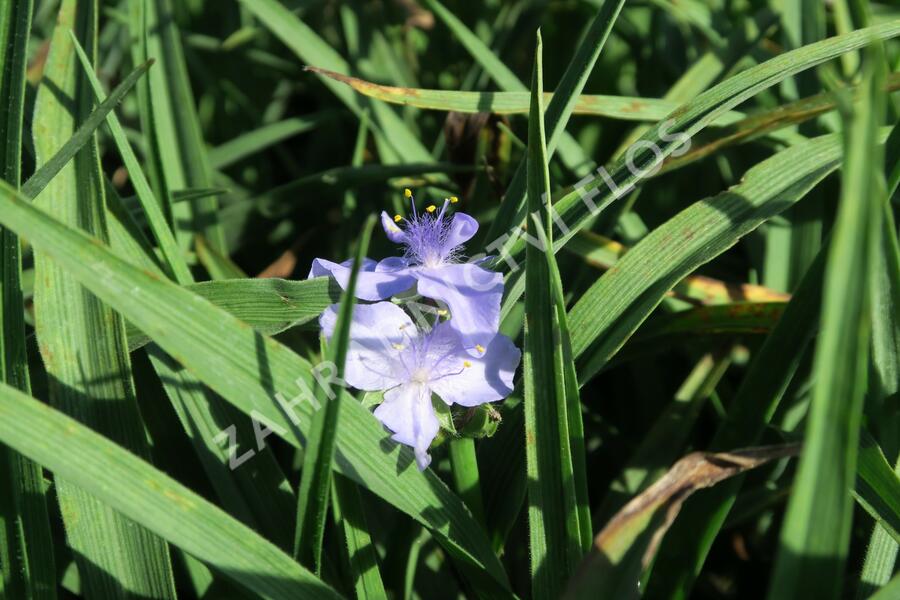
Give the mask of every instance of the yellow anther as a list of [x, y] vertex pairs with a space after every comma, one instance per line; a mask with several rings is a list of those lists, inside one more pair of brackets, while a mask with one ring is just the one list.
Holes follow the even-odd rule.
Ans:
[[436, 206], [434, 205], [428, 205], [430, 206], [426, 207], [427, 212], [432, 213], [436, 210]]
[[447, 309], [438, 309], [436, 313], [440, 316], [446, 316], [448, 313]]
[[467, 368], [472, 366], [472, 363], [469, 361], [467, 360], [463, 362], [463, 366]]
[[402, 220], [402, 216], [400, 214], [396, 214], [393, 218], [394, 222], [399, 222]]
[[449, 199], [450, 203], [453, 204], [457, 203], [459, 201], [458, 197], [454, 196], [451, 196]]
[[404, 189], [404, 197], [408, 199], [412, 197], [412, 192], [409, 188], [405, 188], [407, 189]]
[[397, 350], [402, 350], [406, 347], [401, 343], [392, 343], [392, 346]]
[[485, 352], [485, 348], [481, 345], [480, 344], [476, 344], [475, 348], [479, 353], [483, 353]]

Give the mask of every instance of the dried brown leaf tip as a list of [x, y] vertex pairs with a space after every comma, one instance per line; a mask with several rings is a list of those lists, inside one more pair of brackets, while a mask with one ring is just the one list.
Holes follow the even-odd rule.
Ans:
[[[749, 448], [727, 452], [695, 452], [687, 455], [674, 464], [665, 475], [642, 493], [634, 498], [613, 517], [595, 538], [591, 553], [583, 560], [570, 586], [567, 597], [579, 598], [608, 584], [607, 575], [613, 573], [613, 567], [619, 567], [616, 572], [630, 571], [633, 582], [622, 582], [637, 592], [637, 578], [653, 557], [663, 536], [673, 522], [685, 500], [696, 491], [713, 485], [773, 460], [796, 455], [801, 447], [797, 444]], [[632, 563], [631, 568], [622, 569], [625, 563]]]

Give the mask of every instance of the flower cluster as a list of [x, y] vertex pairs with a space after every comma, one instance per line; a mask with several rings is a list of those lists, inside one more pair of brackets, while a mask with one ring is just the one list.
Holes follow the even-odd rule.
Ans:
[[[479, 226], [474, 218], [463, 213], [448, 214], [448, 208], [457, 202], [456, 197], [445, 200], [441, 208], [432, 205], [418, 213], [411, 191], [404, 191], [412, 209], [409, 217], [380, 215], [387, 238], [404, 246], [404, 255], [376, 261], [367, 258], [360, 267], [355, 294], [359, 299], [378, 302], [356, 306], [350, 329], [350, 344], [343, 378], [350, 386], [367, 391], [384, 391], [384, 399], [373, 414], [393, 433], [393, 440], [413, 447], [419, 469], [425, 469], [431, 461], [428, 449], [439, 431], [439, 422], [432, 404], [432, 393], [446, 404], [470, 407], [503, 399], [513, 391], [513, 377], [522, 355], [510, 339], [498, 332], [503, 275], [484, 269], [479, 262], [462, 263], [462, 245], [474, 236]], [[389, 299], [416, 286], [418, 294], [437, 303], [435, 323], [414, 323], [407, 312]], [[337, 263], [315, 258], [308, 277], [333, 276], [342, 288], [347, 286], [353, 260]], [[324, 312], [319, 320], [326, 337], [332, 336], [337, 314], [336, 304]]]

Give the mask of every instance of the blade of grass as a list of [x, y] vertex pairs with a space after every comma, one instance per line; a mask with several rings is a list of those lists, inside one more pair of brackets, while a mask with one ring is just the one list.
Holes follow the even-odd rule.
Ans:
[[[783, 151], [751, 168], [738, 185], [712, 198], [695, 203], [652, 232], [619, 260], [616, 271], [609, 271], [585, 292], [570, 312], [574, 352], [578, 355], [591, 350], [581, 371], [583, 381], [603, 367], [664, 297], [665, 293], [692, 271], [729, 248], [739, 239], [798, 200], [839, 165], [841, 152], [840, 137], [830, 134]], [[628, 275], [639, 271], [641, 275], [635, 278]]]
[[892, 600], [900, 595], [900, 574], [898, 574], [885, 585], [869, 598], [869, 600]]
[[[294, 540], [294, 557], [317, 574], [321, 572], [321, 554], [331, 482], [331, 474], [341, 401], [340, 395], [330, 401], [324, 389], [318, 388], [316, 401], [323, 406], [314, 413], [305, 449], [298, 494], [297, 523]], [[340, 377], [343, 372], [348, 350], [356, 287], [359, 269], [367, 253], [375, 220], [371, 214], [362, 230], [347, 285], [341, 297], [333, 335], [325, 348], [324, 357]]]
[[[35, 254], [36, 281], [34, 298], [37, 337], [50, 381], [49, 397], [52, 404], [121, 442], [140, 457], [150, 455], [135, 398], [122, 318], [85, 290], [72, 276], [39, 250]], [[164, 541], [110, 508], [74, 481], [62, 477], [56, 479], [56, 489], [68, 541], [75, 554], [84, 590], [88, 595], [118, 597], [124, 588], [135, 594], [161, 598], [175, 598], [175, 592], [168, 548]], [[94, 100], [78, 65], [69, 29], [74, 29], [81, 40], [85, 40], [92, 54], [96, 53], [97, 2], [92, 1], [63, 0], [35, 104], [34, 146], [37, 166], [48, 164], [89, 114]], [[106, 209], [96, 141], [91, 139], [34, 200], [35, 204], [73, 227], [83, 227], [103, 241], [107, 238]]]
[[[537, 599], [557, 597], [581, 553], [581, 544], [574, 476], [569, 443], [565, 374], [557, 368], [562, 352], [558, 329], [554, 330], [556, 314], [547, 259], [542, 249], [529, 245], [526, 251], [526, 268], [524, 368], [525, 443], [528, 484], [528, 513], [532, 596]], [[542, 84], [542, 48], [540, 32], [538, 32], [532, 81], [532, 105], [529, 117], [528, 162], [528, 200], [530, 213], [535, 216], [535, 226], [544, 229], [541, 216], [546, 214], [543, 198], [549, 198], [550, 186], [546, 157]]]
[[[872, 366], [867, 410], [871, 422], [886, 452], [895, 457], [895, 472], [900, 473], [900, 448], [897, 397], [900, 386], [900, 304], [900, 245], [889, 199], [897, 189], [897, 179], [893, 176], [889, 182], [888, 192], [883, 199], [882, 249], [878, 256], [877, 276], [873, 278], [872, 301], [873, 336], [872, 341]], [[893, 574], [900, 546], [880, 525], [876, 525], [869, 542], [857, 592], [857, 599], [865, 598], [881, 585], [885, 585]], [[886, 145], [886, 166], [889, 177], [897, 173], [900, 161], [896, 152], [900, 146], [900, 127], [895, 125]]]
[[92, 140], [96, 130], [130, 90], [150, 68], [153, 62], [148, 62], [141, 65], [126, 77], [106, 100], [78, 124], [78, 128], [52, 156], [38, 167], [36, 171], [22, 186], [22, 194], [31, 198], [36, 197], [82, 148]]
[[[344, 83], [363, 95], [390, 103], [427, 109], [467, 113], [490, 112], [496, 114], [528, 114], [531, 93], [527, 91], [512, 92], [466, 91], [405, 88], [382, 85], [313, 66], [306, 66], [304, 69]], [[621, 120], [650, 121], [654, 122], [663, 119], [681, 104], [667, 100], [652, 98], [582, 94], [574, 97], [572, 114], [606, 117]], [[717, 121], [717, 125], [731, 124], [745, 117], [742, 113], [730, 112]], [[552, 102], [553, 92], [545, 92], [544, 103]]]
[[[710, 445], [711, 450], [720, 451], [733, 447], [756, 444], [778, 406], [804, 355], [805, 349], [816, 332], [819, 321], [823, 275], [827, 250], [823, 249], [805, 276], [772, 332], [766, 339], [750, 366], [732, 402], [728, 416], [718, 429]], [[688, 502], [664, 540], [645, 592], [648, 600], [687, 597], [717, 534], [724, 523], [735, 501], [743, 479], [738, 477], [697, 496]]]
[[[277, 0], [240, 0], [241, 4], [257, 18], [305, 63], [319, 65], [332, 71], [346, 73], [350, 71], [350, 66], [336, 51], [311, 28]], [[372, 131], [381, 148], [389, 149], [390, 155], [381, 157], [388, 164], [406, 161], [430, 163], [434, 159], [420, 141], [393, 110], [382, 103], [369, 101], [359, 97], [343, 85], [322, 77], [321, 81], [360, 119], [365, 108], [369, 106], [378, 125], [372, 124]]]
[[344, 533], [346, 555], [358, 600], [383, 600], [388, 598], [379, 570], [378, 559], [374, 544], [369, 532], [362, 496], [357, 485], [342, 475], [335, 474], [333, 481], [332, 500], [332, 508], [335, 520]]
[[[676, 284], [667, 295], [683, 300], [697, 302], [707, 305], [725, 304], [739, 301], [754, 302], [781, 302], [789, 300], [789, 295], [758, 285], [747, 283], [729, 283], [705, 276], [693, 274]], [[605, 271], [614, 267], [629, 248], [614, 240], [590, 231], [581, 231], [564, 246], [566, 251], [583, 258], [587, 264]]]
[[[62, 267], [122, 313], [200, 379], [243, 412], [266, 424], [294, 447], [303, 445], [314, 408], [308, 399], [314, 386], [313, 366], [282, 345], [253, 331], [250, 327], [191, 292], [172, 283], [154, 278], [116, 257], [93, 238], [66, 227], [27, 204], [6, 186], [0, 183], [0, 222], [28, 238], [45, 253], [51, 253]], [[443, 547], [454, 557], [491, 578], [477, 581], [478, 586], [502, 597], [509, 596], [507, 579], [484, 534], [465, 507], [432, 471], [418, 472], [411, 450], [389, 440], [380, 423], [359, 402], [342, 402], [341, 427], [338, 432], [335, 462], [337, 469], [429, 528]], [[316, 372], [320, 380], [330, 381], [326, 373]]]
[[860, 446], [855, 489], [853, 493], [855, 499], [875, 520], [877, 525], [896, 542], [900, 542], [900, 476], [896, 473], [871, 435], [864, 431], [862, 435], [863, 439]]
[[[221, 423], [234, 423], [237, 440], [245, 443], [254, 438], [251, 423], [224, 404], [215, 396], [205, 394], [199, 381], [188, 372], [170, 364], [158, 349], [150, 348], [151, 360], [183, 426], [194, 444], [213, 486], [228, 509], [247, 523], [265, 532], [284, 547], [288, 547], [290, 534], [283, 526], [288, 511], [279, 506], [278, 498], [286, 497], [294, 504], [289, 488], [278, 494], [260, 493], [264, 481], [270, 484], [270, 489], [283, 489], [284, 477], [269, 451], [260, 451], [253, 469], [247, 468], [234, 475], [227, 467], [229, 460], [227, 449], [222, 447], [216, 439]], [[182, 284], [191, 283], [193, 279], [134, 156], [124, 137], [113, 134], [126, 163], [151, 227], [162, 247], [170, 247], [166, 255], [171, 271]], [[25, 193], [37, 193], [80, 149], [107, 113], [114, 119], [112, 109], [151, 64], [147, 63], [129, 76], [91, 115], [68, 142], [26, 184]], [[137, 249], [131, 236], [140, 233], [134, 229], [123, 230], [117, 219], [122, 215], [108, 214], [112, 246], [132, 263], [157, 274], [158, 269], [154, 263], [148, 262], [146, 252]], [[150, 340], [136, 331], [129, 335], [141, 338], [132, 342], [132, 350], [144, 345]], [[85, 70], [97, 95], [99, 83], [93, 73]], [[118, 199], [111, 197], [106, 200], [111, 211], [116, 210]], [[115, 194], [115, 190], [107, 185], [107, 194]], [[82, 64], [90, 65], [87, 57], [83, 55]]]
[[[184, 249], [188, 246], [194, 231], [201, 231], [214, 249], [226, 253], [224, 233], [216, 218], [218, 203], [214, 196], [174, 205], [168, 200], [173, 191], [188, 188], [212, 188], [212, 172], [189, 80], [181, 42], [181, 35], [169, 0], [135, 0], [131, 3], [131, 34], [137, 41], [132, 47], [134, 61], [139, 64], [151, 57], [158, 61], [157, 68], [152, 71], [147, 80], [139, 84], [139, 106], [143, 131], [147, 144], [149, 159], [158, 197], [164, 200], [163, 212], [169, 216], [179, 242]], [[185, 231], [179, 224], [180, 220], [194, 224]]]
[[881, 229], [881, 197], [885, 192], [883, 179], [879, 184], [877, 169], [883, 164], [878, 147], [878, 127], [884, 108], [882, 57], [880, 52], [870, 51], [865, 62], [864, 90], [848, 117], [841, 200], [826, 269], [821, 328], [814, 363], [815, 380], [805, 436], [804, 453], [799, 465], [781, 534], [780, 548], [769, 592], [770, 599], [791, 598], [801, 594], [822, 598], [838, 598], [849, 541], [852, 512], [851, 490], [855, 471], [871, 328], [870, 303], [870, 278], [874, 271]]
[[100, 501], [154, 532], [263, 598], [273, 599], [320, 598], [341, 598], [337, 593], [263, 538], [212, 504], [125, 449], [63, 414], [0, 383], [0, 439], [56, 473], [57, 480], [66, 479], [95, 495]]
[[448, 445], [454, 488], [479, 523], [484, 526], [486, 522], [481, 490], [479, 473], [474, 439], [465, 437], [459, 437], [450, 440]]
[[[6, 490], [0, 497], [0, 593], [12, 598], [18, 597], [39, 600], [56, 598], [55, 560], [41, 466], [5, 446], [0, 446], [0, 488]], [[19, 3], [4, 3], [0, 8], [0, 177], [17, 189], [20, 185], [26, 79], [25, 74], [33, 1], [27, 0]], [[26, 336], [22, 285], [20, 240], [13, 232], [0, 226], [0, 381], [27, 393], [31, 392], [26, 353]]]
[[[341, 289], [333, 279], [323, 277], [308, 280], [294, 281], [274, 278], [258, 279], [236, 279], [202, 282], [185, 286], [192, 292], [200, 296], [266, 335], [274, 335], [296, 326], [311, 322], [326, 308], [339, 301]], [[128, 322], [127, 327], [130, 352], [150, 343], [150, 337]]]
[[209, 157], [212, 169], [222, 170], [252, 155], [291, 137], [314, 129], [327, 119], [331, 117], [333, 113], [325, 111], [308, 116], [290, 118], [274, 123], [269, 123], [209, 150]]
[[[167, 222], [160, 203], [155, 197], [116, 115], [114, 110], [110, 110], [107, 116], [107, 124], [117, 148], [127, 169], [133, 186], [150, 228], [165, 260], [170, 274], [180, 283], [185, 284], [193, 282], [193, 278], [181, 253], [174, 236]], [[86, 54], [72, 32], [73, 43], [84, 72], [90, 83], [97, 101], [102, 104], [107, 101], [101, 85]], [[135, 83], [142, 72], [136, 76], [132, 73]]]
[[[653, 174], [656, 165], [677, 150], [685, 151], [684, 143], [721, 115], [757, 93], [772, 86], [790, 76], [862, 47], [876, 40], [888, 39], [900, 35], [900, 22], [888, 22], [841, 36], [837, 36], [785, 53], [740, 73], [711, 88], [684, 105], [644, 134], [634, 146], [634, 150], [620, 157], [598, 177], [583, 180], [562, 193], [553, 204], [559, 218], [554, 221], [565, 223], [566, 228], [553, 248], [557, 251], [598, 213]], [[515, 258], [524, 251], [525, 243], [517, 227], [504, 238], [497, 263]], [[522, 285], [507, 285], [515, 288], [507, 292], [506, 305], [516, 301], [522, 292]], [[510, 222], [524, 224], [526, 217], [523, 210]]]

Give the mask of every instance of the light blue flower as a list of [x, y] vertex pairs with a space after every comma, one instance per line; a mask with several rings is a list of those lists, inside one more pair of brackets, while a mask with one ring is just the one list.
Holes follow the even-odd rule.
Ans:
[[[428, 332], [418, 330], [408, 315], [399, 307], [389, 302], [355, 306], [350, 331], [350, 340], [343, 378], [352, 387], [368, 391], [384, 391], [384, 400], [373, 413], [393, 433], [392, 439], [413, 448], [419, 469], [427, 468], [431, 460], [428, 450], [440, 427], [432, 403], [432, 392], [446, 404], [470, 407], [503, 399], [512, 392], [514, 375], [522, 354], [506, 336], [495, 333], [478, 356], [470, 356], [457, 333], [447, 322], [439, 322]], [[335, 304], [321, 315], [320, 324], [326, 337], [330, 338], [334, 330], [338, 308]]]
[[[448, 206], [456, 202], [456, 198], [447, 199], [439, 211], [433, 204], [420, 214], [416, 210], [412, 195], [407, 189], [406, 194], [411, 203], [411, 216], [407, 218], [397, 215], [392, 219], [384, 211], [381, 216], [384, 230], [390, 240], [404, 246], [404, 256], [387, 258], [378, 262], [368, 258], [361, 264], [355, 295], [362, 300], [384, 300], [417, 286], [418, 293], [425, 297], [442, 302], [450, 309], [450, 326], [458, 332], [465, 347], [477, 356], [499, 329], [500, 304], [503, 291], [502, 274], [486, 270], [477, 263], [460, 263], [462, 245], [474, 236], [478, 229], [478, 221], [464, 213], [447, 214]], [[343, 289], [347, 286], [352, 260], [336, 263], [322, 259], [314, 259], [309, 277], [332, 275]]]

